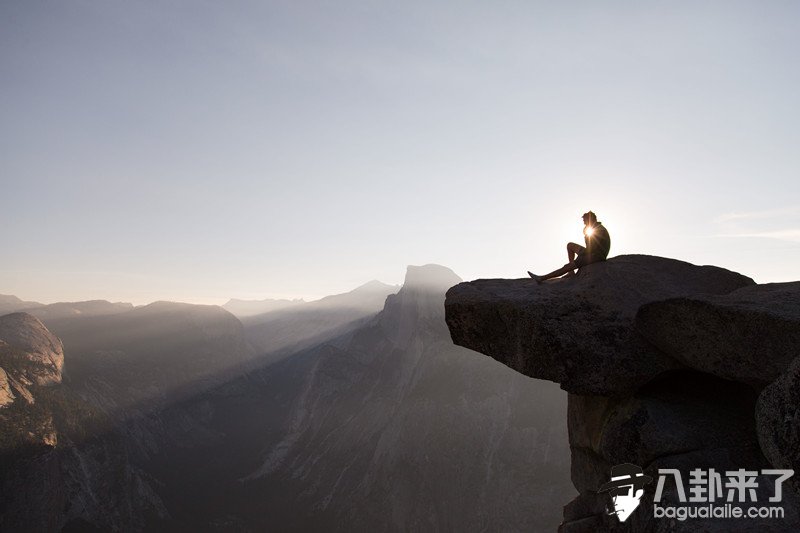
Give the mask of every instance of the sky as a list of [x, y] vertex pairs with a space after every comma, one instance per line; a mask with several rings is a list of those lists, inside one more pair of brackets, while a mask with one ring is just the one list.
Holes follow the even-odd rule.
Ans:
[[43, 302], [105, 299], [139, 304], [161, 299], [222, 304], [230, 298], [315, 297], [347, 291], [372, 279], [401, 284], [408, 264], [439, 263], [466, 279], [525, 276], [526, 269], [543, 274], [566, 262], [565, 242], [582, 240], [581, 213], [593, 209], [612, 235], [611, 255], [644, 253], [721, 266], [766, 282], [800, 280], [800, 2], [532, 2], [387, 2], [35, 1], [3, 0], [0, 11], [0, 293]]

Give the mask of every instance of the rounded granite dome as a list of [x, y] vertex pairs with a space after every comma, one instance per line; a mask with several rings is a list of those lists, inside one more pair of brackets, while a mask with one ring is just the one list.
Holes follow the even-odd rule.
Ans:
[[11, 347], [26, 354], [28, 359], [33, 365], [29, 367], [26, 365], [25, 376], [40, 386], [60, 382], [64, 361], [63, 346], [61, 340], [50, 332], [39, 319], [27, 313], [21, 312], [10, 314], [0, 317], [0, 338]]

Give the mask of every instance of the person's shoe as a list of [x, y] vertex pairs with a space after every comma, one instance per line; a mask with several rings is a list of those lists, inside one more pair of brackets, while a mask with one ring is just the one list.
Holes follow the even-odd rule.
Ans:
[[527, 272], [531, 278], [535, 280], [537, 283], [541, 284], [543, 280], [542, 280], [541, 276], [536, 275], [532, 273], [529, 271], [527, 271]]

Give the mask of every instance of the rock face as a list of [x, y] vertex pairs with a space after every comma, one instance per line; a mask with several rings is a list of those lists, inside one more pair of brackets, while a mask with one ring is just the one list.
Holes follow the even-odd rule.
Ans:
[[4, 456], [26, 447], [51, 450], [58, 442], [52, 412], [47, 405], [39, 405], [37, 401], [46, 389], [61, 383], [64, 358], [62, 343], [34, 316], [22, 312], [0, 316], [0, 467], [2, 467]]
[[620, 256], [582, 269], [575, 278], [555, 280], [539, 284], [532, 280], [479, 280], [458, 285], [447, 292], [446, 317], [454, 343], [485, 353], [524, 374], [557, 382], [568, 392], [587, 395], [622, 396], [628, 395], [661, 373], [681, 366], [679, 362], [645, 341], [634, 327], [636, 313], [643, 304], [664, 299], [697, 294], [725, 294], [739, 288], [754, 285], [753, 279], [713, 266], [698, 267], [681, 261], [647, 256]]
[[[794, 360], [788, 371], [772, 384], [763, 390], [758, 401], [756, 415], [759, 439], [764, 454], [776, 468], [791, 468], [800, 474], [800, 356]], [[800, 489], [800, 483], [795, 478], [793, 482], [796, 489]]]
[[9, 359], [14, 358], [15, 378], [24, 384], [49, 385], [61, 382], [61, 374], [64, 363], [63, 345], [60, 340], [45, 327], [40, 320], [30, 314], [19, 312], [0, 317], [0, 339], [17, 352], [14, 356], [7, 350], [0, 360], [0, 365], [4, 366], [11, 363]]
[[0, 367], [0, 407], [4, 407], [14, 402], [15, 396], [11, 390], [11, 386], [8, 379], [7, 373]]
[[651, 343], [685, 365], [727, 379], [749, 383], [760, 388], [776, 379], [800, 352], [800, 281], [744, 287], [728, 294], [715, 296], [699, 295], [652, 303], [642, 306], [637, 317], [637, 330]]
[[[529, 376], [554, 381], [570, 392], [568, 418], [572, 456], [572, 482], [581, 494], [565, 507], [561, 532], [632, 531], [795, 531], [800, 524], [796, 494], [783, 492], [784, 519], [735, 522], [706, 519], [679, 521], [654, 518], [652, 486], [642, 499], [641, 509], [623, 524], [605, 512], [609, 497], [596, 491], [608, 480], [611, 466], [634, 462], [656, 480], [660, 468], [676, 468], [687, 483], [692, 469], [753, 470], [800, 467], [800, 393], [800, 361], [787, 370], [800, 344], [800, 283], [758, 285], [744, 276], [716, 267], [699, 267], [675, 260], [644, 256], [621, 256], [583, 268], [577, 277], [538, 284], [527, 280], [479, 280], [450, 288], [445, 305], [448, 325], [455, 343], [484, 353]], [[765, 502], [772, 494], [771, 479], [759, 475], [758, 501]], [[661, 506], [678, 503], [676, 491], [666, 488]]]
[[37, 318], [25, 313], [14, 313], [0, 317], [0, 467], [4, 466], [4, 456], [14, 453], [23, 448], [52, 449], [58, 441], [51, 409], [46, 405], [40, 405], [38, 401], [46, 390], [61, 383], [64, 358], [61, 341], [48, 330]]

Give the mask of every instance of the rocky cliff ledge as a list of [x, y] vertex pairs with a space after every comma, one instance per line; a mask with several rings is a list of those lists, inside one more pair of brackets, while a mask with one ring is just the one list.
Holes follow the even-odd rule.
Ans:
[[[637, 464], [656, 480], [659, 468], [677, 468], [687, 482], [692, 468], [713, 468], [717, 470], [800, 468], [799, 407], [800, 362], [791, 364], [800, 351], [800, 283], [757, 285], [749, 278], [724, 269], [651, 256], [625, 255], [583, 268], [576, 277], [537, 284], [534, 280], [479, 280], [459, 284], [448, 290], [445, 307], [447, 321], [454, 343], [483, 353], [528, 376], [554, 381], [570, 393], [568, 419], [572, 457], [572, 480], [580, 495], [565, 507], [561, 532], [606, 531], [795, 531], [798, 526], [796, 495], [790, 491], [784, 499], [785, 520], [655, 520], [652, 510], [654, 486], [645, 492], [641, 509], [622, 524], [604, 512], [608, 497], [595, 491], [608, 480], [611, 466], [627, 462]], [[767, 502], [774, 484], [766, 478], [759, 485], [758, 502]], [[667, 487], [661, 505], [676, 501], [676, 494]]]

